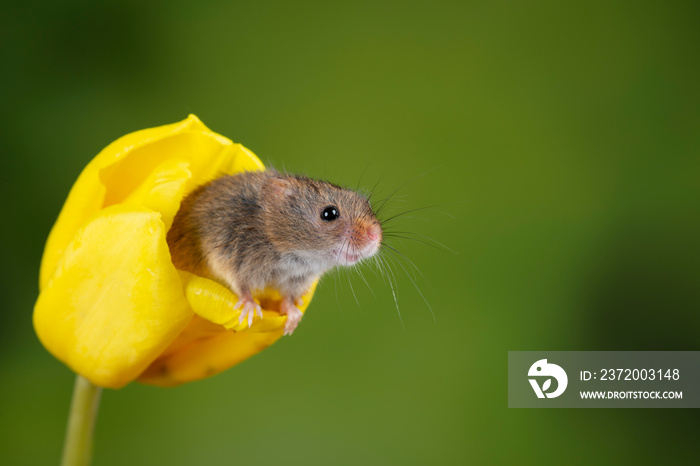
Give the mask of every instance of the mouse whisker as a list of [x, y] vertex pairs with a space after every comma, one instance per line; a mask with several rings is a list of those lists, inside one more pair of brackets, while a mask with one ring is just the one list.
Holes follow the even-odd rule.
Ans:
[[[329, 272], [332, 273], [334, 279], [335, 293], [335, 297], [339, 312], [343, 318], [345, 317], [341, 307], [339, 298], [338, 289], [338, 273], [337, 269], [334, 269]], [[342, 289], [342, 282], [341, 284], [341, 291]]]
[[391, 257], [395, 263], [399, 265], [413, 285], [423, 301], [430, 311], [434, 323], [437, 323], [437, 319], [435, 317], [435, 312], [418, 285], [414, 279], [406, 268], [401, 262], [401, 257], [407, 260], [423, 278], [423, 280], [427, 282], [424, 277], [422, 272], [415, 266], [416, 265], [402, 253], [398, 250], [389, 246], [390, 252], [393, 251], [401, 255], [399, 256], [393, 253]]
[[372, 164], [372, 160], [370, 160], [361, 174], [357, 182], [356, 186], [354, 190], [357, 191], [359, 191], [359, 186], [363, 177], [371, 165]]
[[350, 288], [355, 301], [359, 309], [360, 308], [361, 310], [361, 307], [358, 299], [355, 292], [350, 275], [349, 267], [345, 267], [346, 277], [347, 277]]
[[396, 194], [404, 188], [418, 179], [427, 175], [437, 169], [441, 168], [445, 164], [441, 164], [421, 174], [420, 174], [409, 180], [394, 191], [384, 200], [380, 206], [376, 211], [377, 215], [382, 211], [388, 201]]
[[375, 191], [380, 182], [384, 179], [387, 173], [386, 174], [386, 170], [379, 178], [370, 191], [368, 197], [367, 197], [371, 204], [371, 202], [374, 196]]
[[[353, 286], [350, 275], [349, 267], [345, 266], [347, 267], [343, 267], [346, 276], [353, 296], [357, 305], [361, 310], [361, 307]], [[350, 239], [347, 237], [341, 245], [340, 251], [341, 258], [344, 253], [347, 258], [349, 256], [349, 252], [352, 245]]]
[[400, 196], [396, 196], [392, 198], [386, 197], [388, 198], [382, 198], [377, 201], [378, 203], [382, 203], [385, 201], [390, 201], [393, 203], [402, 203], [406, 204], [410, 201], [403, 195]]
[[379, 276], [382, 280], [382, 284], [387, 284], [386, 277], [382, 268], [382, 265], [379, 258], [379, 253], [372, 256], [369, 260], [368, 264], [372, 266], [367, 268], [376, 276]]
[[369, 284], [361, 270], [361, 266], [358, 265], [357, 267], [354, 267], [354, 271], [358, 271], [357, 272], [371, 293], [376, 299], [376, 295]]
[[[417, 242], [418, 243], [435, 248], [436, 249], [456, 255], [458, 255], [458, 253], [445, 245], [432, 238], [417, 233], [402, 231], [384, 230], [384, 237], [391, 238], [389, 237], [394, 237]], [[424, 241], [404, 235], [409, 235], [418, 236], [429, 241]]]
[[397, 312], [402, 328], [405, 329], [405, 327], [401, 313], [398, 301], [398, 283], [396, 277], [392, 268], [387, 259], [386, 252], [380, 249], [379, 254], [377, 254], [378, 258], [384, 266], [384, 269], [388, 271], [386, 274], [395, 304]]
[[397, 249], [385, 243], [382, 243], [383, 246], [387, 247], [394, 261], [402, 268], [427, 306], [435, 323], [436, 323], [436, 318], [432, 307], [417, 284], [415, 274], [413, 278], [408, 270], [403, 264], [400, 259], [403, 258], [419, 274], [428, 285], [430, 288], [429, 284], [420, 270], [407, 256]]
[[[412, 209], [395, 214], [387, 218], [381, 219], [380, 222], [383, 225], [392, 220], [414, 212], [427, 210], [434, 209], [438, 207], [444, 206], [446, 204], [436, 204], [434, 205], [424, 206]], [[436, 211], [437, 212], [450, 216], [451, 215], [444, 212]]]
[[[382, 244], [387, 247], [393, 255], [397, 255], [404, 259], [408, 263], [412, 269], [416, 271], [426, 283], [430, 287], [429, 283], [421, 271], [410, 258], [404, 254], [404, 253], [388, 244], [384, 243]], [[434, 294], [434, 291], [431, 286], [431, 290]], [[414, 278], [417, 278], [414, 273]]]

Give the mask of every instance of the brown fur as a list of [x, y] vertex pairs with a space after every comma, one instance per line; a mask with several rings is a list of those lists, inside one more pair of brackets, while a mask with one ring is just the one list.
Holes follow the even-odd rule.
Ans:
[[[368, 256], [375, 252], [381, 238], [381, 228], [366, 197], [327, 182], [304, 177], [284, 174], [270, 170], [263, 172], [248, 172], [216, 179], [192, 192], [184, 201], [167, 236], [174, 263], [177, 268], [212, 278], [228, 286], [239, 295], [272, 286], [293, 300], [300, 298], [323, 272], [336, 265], [341, 265], [338, 252]], [[341, 214], [336, 220], [329, 222], [321, 219], [321, 213], [327, 206], [336, 206]]]

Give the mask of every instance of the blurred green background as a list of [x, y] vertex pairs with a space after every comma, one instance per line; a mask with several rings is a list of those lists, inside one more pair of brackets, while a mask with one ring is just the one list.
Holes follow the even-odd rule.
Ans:
[[194, 112], [213, 130], [248, 146], [266, 163], [353, 186], [358, 182], [385, 195], [410, 181], [390, 205], [393, 212], [438, 205], [395, 220], [396, 227], [446, 244], [456, 255], [412, 241], [392, 242], [423, 272], [415, 280], [434, 310], [436, 322], [406, 273], [395, 264], [402, 324], [386, 279], [365, 271], [375, 298], [356, 273], [327, 276], [297, 333], [224, 374], [169, 390], [134, 384], [104, 394], [96, 432], [95, 465], [244, 465], [607, 464], [697, 464], [700, 427], [696, 410], [516, 410], [507, 408], [507, 350], [700, 350], [700, 208], [700, 3], [692, 1], [492, 2], [108, 2], [28, 1], [4, 2], [0, 23], [0, 105], [0, 191], [3, 201], [0, 338], [0, 463], [10, 465], [57, 464], [74, 375], [40, 347], [30, 322], [43, 243], [72, 184], [85, 164], [111, 141], [133, 130], [175, 122]]

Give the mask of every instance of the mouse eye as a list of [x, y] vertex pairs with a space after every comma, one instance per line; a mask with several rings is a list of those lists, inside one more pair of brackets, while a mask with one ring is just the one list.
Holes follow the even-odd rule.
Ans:
[[338, 218], [339, 216], [339, 212], [337, 207], [333, 206], [328, 206], [322, 211], [321, 215], [321, 219], [325, 221], [332, 221]]

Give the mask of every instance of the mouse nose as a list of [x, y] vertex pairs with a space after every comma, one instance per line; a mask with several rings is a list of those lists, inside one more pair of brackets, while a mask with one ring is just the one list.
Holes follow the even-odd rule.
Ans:
[[381, 238], [381, 228], [379, 225], [375, 224], [371, 224], [367, 226], [366, 233], [367, 236], [370, 241], [379, 241]]

